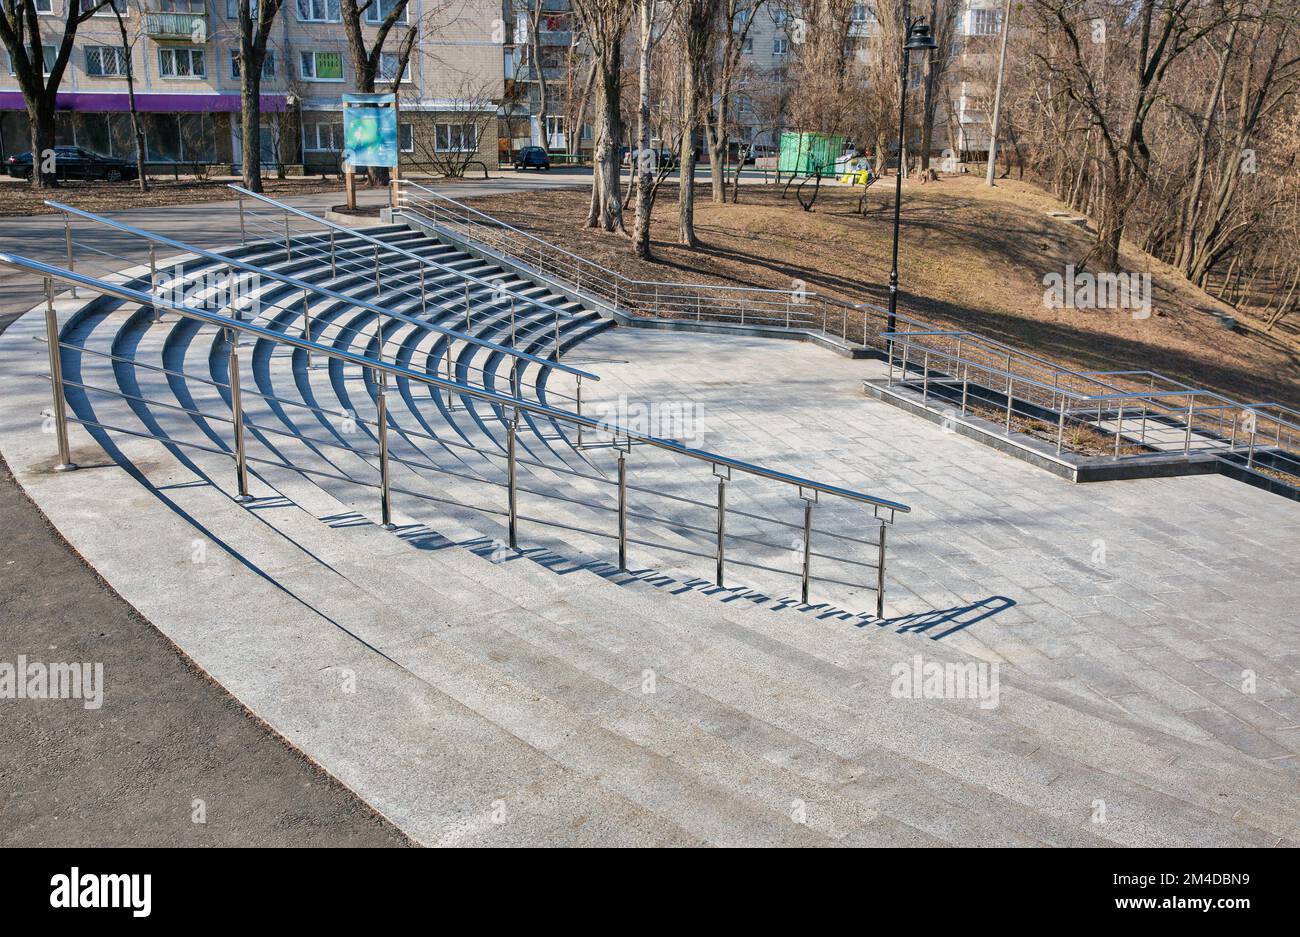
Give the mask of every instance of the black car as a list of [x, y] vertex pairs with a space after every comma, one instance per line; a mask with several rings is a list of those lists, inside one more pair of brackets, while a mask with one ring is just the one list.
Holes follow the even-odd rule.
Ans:
[[548, 171], [551, 167], [551, 158], [542, 146], [527, 146], [518, 151], [514, 160], [514, 170], [522, 170], [526, 168], [535, 168]]
[[[102, 156], [74, 146], [59, 146], [54, 148], [54, 175], [60, 179], [94, 179], [112, 182], [135, 179], [137, 174], [135, 165], [121, 160]], [[33, 172], [31, 151], [8, 157], [4, 166], [11, 177], [30, 179]]]

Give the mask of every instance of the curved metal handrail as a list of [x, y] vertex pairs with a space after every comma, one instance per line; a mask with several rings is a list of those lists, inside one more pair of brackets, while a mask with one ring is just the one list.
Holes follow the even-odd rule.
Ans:
[[524, 295], [504, 285], [504, 282], [496, 282], [463, 272], [365, 233], [364, 229], [352, 228], [332, 222], [311, 213], [231, 183], [228, 187], [241, 194], [255, 199], [287, 213], [351, 237], [359, 238], [384, 250], [398, 254], [427, 267], [431, 267], [511, 297], [519, 301], [539, 307], [557, 316], [569, 317], [573, 314], [542, 300]]
[[433, 329], [441, 334], [497, 352], [596, 381], [601, 380], [598, 375], [549, 358], [544, 358], [464, 332], [421, 319], [324, 287], [216, 252], [197, 247], [175, 239], [147, 231], [51, 200], [46, 200], [44, 204], [64, 213], [101, 224], [123, 232], [222, 264], [274, 280], [334, 301], [339, 301], [407, 323]]
[[354, 353], [210, 312], [158, 299], [136, 289], [111, 283], [8, 252], [0, 252], [0, 264], [64, 283], [146, 306], [161, 306], [168, 311], [204, 322], [342, 361], [487, 402], [505, 408], [524, 410], [542, 417], [612, 434], [636, 444], [645, 444], [721, 468], [775, 481], [798, 488], [822, 493], [900, 513], [910, 513], [910, 507], [895, 501], [785, 473], [626, 428], [612, 425], [608, 419], [590, 417], [410, 369], [400, 365], [379, 361]]

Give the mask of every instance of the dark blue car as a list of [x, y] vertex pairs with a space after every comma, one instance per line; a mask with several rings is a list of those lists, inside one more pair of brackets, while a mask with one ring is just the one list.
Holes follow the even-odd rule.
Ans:
[[[74, 146], [59, 146], [54, 148], [54, 175], [60, 179], [98, 179], [112, 182], [135, 179], [137, 174], [135, 165], [124, 161], [102, 156]], [[13, 177], [30, 179], [33, 172], [31, 151], [8, 157], [5, 164], [6, 172]]]
[[546, 150], [540, 146], [527, 146], [518, 151], [514, 160], [514, 170], [522, 170], [526, 168], [534, 168], [548, 171], [551, 167], [551, 160]]

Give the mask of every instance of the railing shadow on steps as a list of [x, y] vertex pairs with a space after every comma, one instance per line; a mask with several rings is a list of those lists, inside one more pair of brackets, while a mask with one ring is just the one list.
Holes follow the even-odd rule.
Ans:
[[[73, 469], [67, 426], [70, 421], [97, 432], [160, 439], [156, 434], [68, 415], [62, 364], [64, 355], [79, 355], [89, 350], [61, 338], [55, 302], [55, 283], [151, 309], [195, 320], [225, 332], [229, 414], [206, 413], [108, 388], [80, 386], [79, 390], [124, 398], [231, 425], [231, 445], [219, 447], [166, 438], [168, 444], [194, 447], [234, 459], [237, 500], [249, 502], [249, 464], [291, 469], [307, 476], [326, 474], [315, 469], [248, 455], [240, 377], [240, 335], [358, 366], [372, 374], [377, 390], [375, 429], [379, 452], [362, 454], [378, 461], [378, 484], [335, 476], [341, 481], [379, 489], [380, 516], [385, 527], [393, 530], [391, 500], [394, 493], [435, 502], [453, 503], [430, 493], [391, 485], [390, 463], [437, 472], [445, 469], [391, 456], [388, 443], [390, 426], [405, 434], [386, 405], [388, 379], [413, 382], [466, 398], [483, 401], [508, 411], [504, 482], [488, 482], [505, 490], [505, 507], [464, 505], [470, 509], [506, 517], [509, 547], [517, 551], [520, 520], [562, 528], [556, 521], [520, 514], [518, 503], [520, 492], [569, 501], [576, 499], [521, 486], [517, 478], [519, 463], [516, 442], [521, 413], [614, 436], [617, 464], [617, 477], [583, 476], [615, 488], [617, 508], [598, 506], [614, 515], [616, 530], [581, 530], [584, 534], [617, 542], [618, 567], [626, 570], [630, 545], [713, 560], [717, 585], [723, 585], [727, 565], [749, 567], [800, 578], [802, 602], [808, 603], [811, 582], [833, 582], [875, 594], [877, 618], [884, 618], [886, 532], [898, 513], [910, 512], [908, 505], [862, 492], [831, 485], [702, 450], [525, 399], [447, 379], [206, 310], [164, 300], [132, 285], [152, 272], [126, 282], [110, 282], [10, 253], [0, 253], [0, 265], [44, 279], [46, 295], [45, 326], [53, 399], [53, 417], [61, 469]], [[716, 481], [716, 503], [656, 492], [627, 482], [627, 462], [634, 443], [709, 468]], [[631, 535], [628, 520], [657, 523], [673, 533], [691, 527], [675, 519], [629, 509], [629, 493], [661, 496], [714, 510], [712, 528], [694, 528], [714, 545], [712, 554]], [[727, 533], [728, 516], [738, 516], [801, 532], [799, 570], [727, 558], [728, 543], [748, 542], [779, 550], [789, 549], [754, 537]], [[727, 493], [734, 476], [772, 481], [797, 494], [803, 505], [802, 524], [728, 509]], [[870, 508], [879, 530], [874, 541], [813, 527], [813, 510], [823, 495]], [[850, 582], [812, 573], [813, 556], [872, 570], [871, 582]], [[875, 563], [812, 551], [813, 534], [834, 542], [868, 547]], [[280, 430], [318, 445], [339, 445]], [[479, 450], [485, 455], [500, 458], [500, 453]]]

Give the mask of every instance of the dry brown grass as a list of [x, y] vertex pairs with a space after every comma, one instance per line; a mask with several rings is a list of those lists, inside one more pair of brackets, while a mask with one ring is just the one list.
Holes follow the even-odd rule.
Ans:
[[[1084, 370], [1147, 369], [1241, 397], [1300, 404], [1300, 353], [1289, 344], [1224, 329], [1212, 314], [1232, 311], [1149, 256], [1128, 247], [1123, 258], [1126, 270], [1152, 272], [1154, 313], [1149, 319], [1134, 319], [1127, 312], [1056, 309], [1044, 307], [1042, 276], [1085, 258], [1092, 243], [1087, 231], [1047, 214], [1063, 207], [1034, 185], [1004, 179], [994, 190], [969, 175], [905, 187], [901, 255], [901, 309], [947, 327], [968, 328]], [[644, 279], [717, 282], [786, 288], [797, 278], [819, 294], [886, 303], [892, 227], [892, 179], [870, 190], [866, 215], [856, 214], [858, 192], [824, 187], [814, 212], [803, 212], [793, 197], [782, 201], [775, 187], [743, 186], [740, 205], [711, 203], [707, 184], [700, 188], [696, 228], [703, 245], [697, 253], [676, 246], [676, 188], [665, 185], [652, 220], [654, 262], [637, 262], [625, 237], [581, 228], [589, 196], [586, 190], [557, 190], [475, 198], [474, 205], [627, 274]]]

